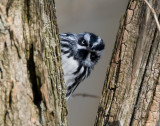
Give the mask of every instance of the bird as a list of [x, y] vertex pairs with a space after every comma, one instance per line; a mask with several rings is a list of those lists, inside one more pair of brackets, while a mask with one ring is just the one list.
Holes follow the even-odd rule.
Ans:
[[84, 32], [82, 33], [77, 33], [79, 34], [73, 33], [61, 33], [59, 34], [60, 38], [61, 50], [61, 54], [62, 68], [64, 73], [64, 77], [66, 89], [66, 99], [68, 100], [75, 90], [80, 83], [84, 80], [90, 75], [92, 70], [99, 60], [105, 47], [105, 45], [102, 39], [97, 35], [93, 33], [88, 32]]

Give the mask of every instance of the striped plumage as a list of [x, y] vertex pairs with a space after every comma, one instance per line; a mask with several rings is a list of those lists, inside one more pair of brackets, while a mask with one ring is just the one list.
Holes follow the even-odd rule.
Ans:
[[100, 58], [101, 55], [103, 50], [104, 50], [104, 44], [102, 39], [96, 35], [92, 33], [86, 32], [77, 34], [69, 33], [60, 34], [61, 51], [62, 57], [62, 64], [66, 86], [66, 95], [67, 99], [69, 98], [76, 88], [80, 83], [82, 81], [90, 75], [91, 71], [94, 67], [94, 66]]

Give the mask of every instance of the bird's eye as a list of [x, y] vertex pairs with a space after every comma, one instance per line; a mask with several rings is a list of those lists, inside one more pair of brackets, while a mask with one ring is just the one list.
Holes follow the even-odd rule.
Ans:
[[90, 57], [92, 61], [96, 60], [98, 56], [97, 55], [95, 52], [92, 52], [90, 56]]
[[82, 40], [81, 43], [82, 46], [88, 46], [87, 42], [85, 41], [87, 40]]

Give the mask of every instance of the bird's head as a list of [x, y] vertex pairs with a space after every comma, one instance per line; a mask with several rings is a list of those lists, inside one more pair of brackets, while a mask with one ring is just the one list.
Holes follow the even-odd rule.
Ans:
[[87, 32], [76, 34], [70, 33], [60, 34], [60, 38], [63, 43], [64, 41], [68, 42], [70, 46], [70, 50], [71, 52], [70, 56], [73, 56], [75, 60], [79, 60], [77, 61], [84, 66], [88, 67], [93, 68], [94, 66], [100, 58], [104, 49], [105, 46], [103, 40], [98, 36], [92, 33]]

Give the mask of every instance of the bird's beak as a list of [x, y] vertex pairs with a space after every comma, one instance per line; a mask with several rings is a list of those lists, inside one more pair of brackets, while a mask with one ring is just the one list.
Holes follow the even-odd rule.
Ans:
[[93, 52], [93, 50], [89, 47], [87, 47], [87, 49], [89, 52]]

